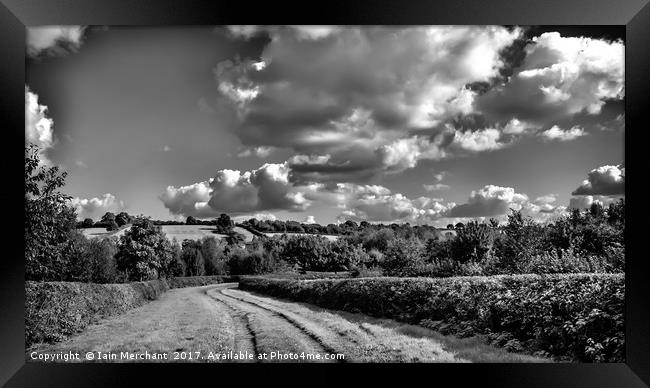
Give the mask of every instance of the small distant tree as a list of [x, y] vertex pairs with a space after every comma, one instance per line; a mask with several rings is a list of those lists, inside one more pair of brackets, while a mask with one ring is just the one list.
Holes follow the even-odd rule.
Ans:
[[452, 224], [448, 224], [446, 228], [449, 229], [454, 229], [454, 225]]
[[108, 221], [108, 223], [107, 228], [106, 226], [107, 231], [115, 231], [119, 229], [119, 224], [114, 220], [112, 221]]
[[197, 221], [195, 217], [191, 216], [188, 216], [186, 220], [186, 225], [196, 225]]
[[460, 223], [455, 224], [455, 228], [457, 229], [461, 229], [464, 228], [465, 225], [463, 223], [459, 222]]
[[85, 218], [81, 224], [82, 228], [92, 228], [94, 224], [94, 221], [90, 218]]

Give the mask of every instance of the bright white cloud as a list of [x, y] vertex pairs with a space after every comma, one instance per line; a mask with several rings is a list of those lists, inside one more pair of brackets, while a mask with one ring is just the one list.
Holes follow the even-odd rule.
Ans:
[[477, 108], [495, 120], [511, 119], [514, 114], [519, 119], [547, 125], [553, 122], [568, 118], [578, 113], [598, 114], [607, 99], [621, 99], [624, 95], [624, 45], [621, 41], [613, 42], [598, 39], [579, 37], [562, 37], [558, 32], [549, 32], [536, 37], [525, 48], [526, 56], [522, 64], [515, 72], [506, 84], [491, 90], [477, 99]]
[[70, 205], [76, 209], [78, 219], [82, 220], [86, 218], [90, 218], [96, 221], [100, 219], [106, 212], [118, 213], [125, 210], [126, 207], [123, 201], [119, 200], [113, 195], [108, 192], [99, 198], [95, 197], [96, 198], [86, 199], [77, 197], [71, 198]]
[[289, 176], [290, 168], [286, 162], [282, 164], [275, 164], [267, 163], [255, 170], [242, 172], [238, 170], [223, 169], [218, 171], [213, 179], [178, 188], [171, 186], [159, 197], [167, 209], [173, 214], [192, 215], [196, 217], [210, 217], [223, 213], [241, 214], [267, 210], [278, 210], [301, 211], [306, 209], [311, 203], [299, 189], [289, 182]]
[[514, 189], [509, 187], [503, 187], [492, 185], [487, 185], [481, 189], [472, 191], [467, 203], [455, 206], [446, 215], [449, 217], [487, 217], [507, 214], [510, 209], [521, 210], [529, 200], [526, 194], [516, 193]]
[[[54, 142], [53, 127], [54, 123], [52, 119], [47, 116], [47, 106], [39, 104], [37, 94], [31, 92], [29, 88], [25, 85], [25, 138], [26, 142], [34, 143], [40, 147], [42, 151], [45, 151], [53, 146]], [[42, 162], [49, 163], [43, 154], [41, 154]]]
[[177, 215], [190, 216], [202, 218], [218, 216], [218, 213], [208, 206], [208, 202], [210, 199], [210, 181], [205, 181], [177, 188], [172, 186], [168, 186], [165, 191], [159, 198], [165, 207], [169, 210], [171, 214]]
[[564, 130], [555, 125], [548, 130], [541, 132], [540, 136], [550, 140], [567, 141], [573, 140], [579, 137], [585, 136], [586, 134], [583, 129], [577, 126], [574, 126], [568, 130]]
[[501, 134], [499, 130], [491, 128], [475, 131], [464, 131], [466, 132], [456, 131], [454, 137], [454, 145], [463, 150], [475, 152], [490, 151], [499, 149], [505, 146], [505, 144], [500, 142]]
[[572, 195], [602, 195], [606, 196], [611, 195], [623, 195], [625, 192], [625, 168], [620, 166], [605, 165], [592, 170], [588, 173], [588, 177], [577, 189], [572, 192]]
[[445, 152], [439, 145], [443, 138], [439, 136], [433, 141], [426, 137], [417, 136], [399, 139], [389, 144], [380, 147], [377, 151], [384, 169], [388, 172], [400, 172], [406, 169], [415, 167], [419, 160], [424, 159], [431, 159], [435, 160], [440, 159], [446, 156]]
[[81, 26], [40, 26], [38, 27], [31, 27], [27, 28], [27, 53], [31, 56], [37, 56], [42, 53], [47, 53], [53, 55], [61, 55], [70, 52], [76, 52], [82, 44], [85, 27]]

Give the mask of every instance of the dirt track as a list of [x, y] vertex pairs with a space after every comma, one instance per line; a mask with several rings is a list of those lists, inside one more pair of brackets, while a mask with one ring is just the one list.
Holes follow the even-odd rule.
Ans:
[[[37, 346], [27, 352], [28, 361], [33, 351], [40, 353], [78, 352], [82, 362], [87, 362], [85, 354], [92, 351], [95, 362], [189, 362], [432, 362], [459, 362], [486, 361], [501, 362], [544, 361], [533, 357], [512, 354], [472, 341], [446, 337], [426, 329], [389, 320], [324, 309], [311, 305], [281, 300], [236, 289], [237, 283], [223, 284], [170, 290], [157, 300], [119, 316], [102, 320], [77, 335], [57, 344]], [[120, 352], [143, 354], [139, 359], [124, 359]], [[146, 354], [166, 354], [167, 359], [146, 359]], [[116, 354], [116, 359], [106, 359], [111, 354]]]

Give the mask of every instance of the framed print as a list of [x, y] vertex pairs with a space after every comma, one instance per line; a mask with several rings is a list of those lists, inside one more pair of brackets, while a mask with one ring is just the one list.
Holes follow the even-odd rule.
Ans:
[[646, 217], [642, 200], [644, 130], [647, 112], [650, 8], [644, 0], [581, 2], [368, 2], [316, 4], [152, 1], [0, 0], [2, 49], [0, 108], [5, 119], [5, 259], [2, 266], [2, 329], [0, 381], [8, 386], [106, 385], [166, 382], [169, 373], [215, 380], [228, 376], [249, 383], [301, 373], [337, 384], [348, 373], [373, 381], [388, 377], [451, 378], [455, 385], [548, 387], [645, 386], [650, 383], [648, 286], [641, 227]]

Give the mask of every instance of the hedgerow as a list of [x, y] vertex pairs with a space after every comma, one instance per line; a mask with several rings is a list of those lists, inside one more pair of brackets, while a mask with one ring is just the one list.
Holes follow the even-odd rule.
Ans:
[[192, 276], [188, 277], [175, 277], [166, 280], [170, 288], [176, 288], [193, 287], [230, 282], [237, 282], [240, 278], [237, 276]]
[[140, 306], [151, 300], [156, 299], [170, 287], [164, 279], [144, 282], [137, 282], [121, 284], [102, 284], [71, 282], [39, 282], [27, 281], [25, 285], [26, 289], [25, 331], [27, 347], [35, 343], [44, 342], [50, 343], [59, 341], [81, 330], [98, 319], [119, 314], [132, 308]]
[[432, 328], [442, 332], [462, 336], [482, 334], [494, 343], [512, 350], [526, 350], [535, 354], [552, 356], [560, 360], [572, 360], [584, 362], [624, 362], [624, 274], [555, 274], [550, 275], [506, 275], [482, 277], [420, 278], [377, 278], [310, 280], [292, 280], [251, 277], [240, 280], [240, 289], [257, 291], [274, 296], [315, 304], [323, 307], [363, 313], [379, 317], [387, 317]]

